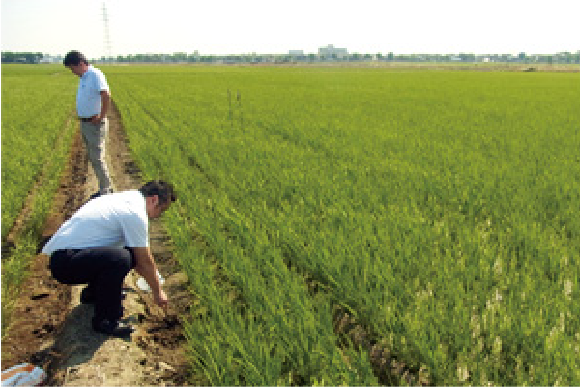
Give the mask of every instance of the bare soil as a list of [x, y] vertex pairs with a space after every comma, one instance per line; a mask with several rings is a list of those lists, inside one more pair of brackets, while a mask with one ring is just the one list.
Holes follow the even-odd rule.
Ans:
[[[172, 244], [159, 221], [151, 221], [150, 226], [150, 244], [159, 268], [166, 281], [163, 287], [171, 300], [166, 312], [154, 305], [151, 295], [140, 290], [134, 285], [138, 275], [132, 271], [125, 280], [126, 298], [123, 303], [125, 315], [138, 329], [128, 340], [113, 338], [94, 332], [89, 325], [94, 311], [91, 305], [80, 304], [79, 297], [83, 286], [66, 286], [54, 281], [47, 268], [48, 256], [39, 253], [33, 260], [13, 313], [14, 321], [2, 341], [2, 370], [26, 361], [42, 367], [49, 375], [48, 385], [83, 386], [185, 385], [193, 383], [196, 377], [191, 375], [184, 346], [185, 340], [182, 323], [187, 316], [191, 299], [186, 276], [181, 272], [172, 252]], [[97, 189], [98, 184], [91, 168], [79, 133], [76, 134], [71, 151], [69, 162], [54, 201], [52, 213], [46, 223], [43, 238], [45, 242]], [[108, 163], [116, 191], [138, 188], [142, 183], [140, 172], [131, 156], [118, 111], [114, 105], [109, 114]]]

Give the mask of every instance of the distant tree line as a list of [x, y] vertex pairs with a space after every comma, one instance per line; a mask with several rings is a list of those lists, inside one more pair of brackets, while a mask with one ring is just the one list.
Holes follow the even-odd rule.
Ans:
[[[445, 62], [466, 63], [489, 62], [535, 64], [580, 64], [580, 50], [574, 53], [568, 52], [561, 52], [556, 54], [540, 55], [529, 55], [523, 52], [517, 55], [507, 54], [489, 54], [485, 55], [465, 53], [453, 54], [409, 54], [397, 55], [392, 52], [371, 54], [353, 53], [339, 56], [335, 55], [323, 56], [316, 54], [303, 54], [299, 55], [283, 54], [268, 55], [258, 54], [224, 55], [200, 55], [197, 51], [190, 54], [183, 52], [179, 52], [171, 54], [141, 54], [121, 55], [114, 57], [102, 57], [91, 61], [118, 63], [223, 63], [227, 64], [244, 63], [269, 63], [356, 62], [368, 61], [397, 62]], [[2, 52], [2, 63], [38, 63], [43, 62], [62, 63], [62, 56], [53, 57], [39, 52]]]
[[39, 63], [44, 56], [41, 52], [13, 52], [7, 51], [1, 53], [1, 62], [4, 63]]
[[266, 55], [258, 54], [226, 55], [201, 55], [197, 52], [189, 54], [183, 52], [171, 54], [139, 54], [106, 58], [102, 57], [99, 61], [108, 62], [137, 63], [248, 63], [334, 62], [387, 61], [398, 62], [454, 62], [465, 63], [488, 62], [536, 64], [580, 64], [580, 50], [574, 53], [567, 52], [545, 55], [528, 55], [522, 52], [517, 55], [507, 54], [496, 54], [480, 55], [464, 53], [454, 54], [413, 54], [397, 55], [392, 52], [371, 54], [353, 53], [339, 57], [335, 55], [325, 56], [314, 54], [293, 55], [289, 54]]

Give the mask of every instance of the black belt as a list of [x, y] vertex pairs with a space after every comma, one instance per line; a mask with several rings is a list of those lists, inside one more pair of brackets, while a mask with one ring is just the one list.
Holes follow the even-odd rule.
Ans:
[[79, 120], [83, 122], [91, 122], [93, 117], [89, 117], [87, 118], [83, 117], [79, 117]]

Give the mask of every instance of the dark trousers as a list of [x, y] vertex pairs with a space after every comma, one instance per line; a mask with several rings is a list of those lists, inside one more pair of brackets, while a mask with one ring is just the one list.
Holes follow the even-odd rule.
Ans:
[[117, 320], [122, 316], [122, 290], [124, 279], [129, 272], [135, 265], [135, 260], [129, 248], [109, 247], [99, 247], [97, 248], [56, 250], [51, 256], [49, 267], [54, 278], [61, 283], [71, 285], [88, 284], [91, 292], [95, 294], [95, 314], [94, 318], [98, 321], [102, 319]]

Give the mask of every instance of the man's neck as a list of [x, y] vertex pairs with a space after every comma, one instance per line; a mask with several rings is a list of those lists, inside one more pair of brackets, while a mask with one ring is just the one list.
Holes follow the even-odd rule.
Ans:
[[86, 64], [81, 67], [81, 73], [80, 77], [84, 76], [89, 69], [91, 65]]

